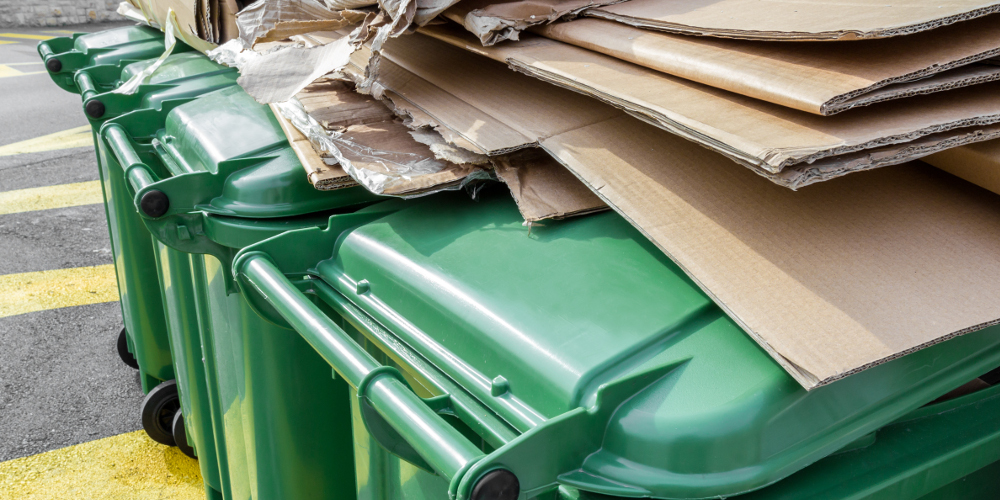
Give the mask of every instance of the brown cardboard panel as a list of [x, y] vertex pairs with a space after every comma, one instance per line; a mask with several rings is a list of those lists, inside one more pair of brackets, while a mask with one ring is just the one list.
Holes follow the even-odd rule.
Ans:
[[949, 149], [927, 157], [923, 160], [932, 165], [995, 193], [1000, 193], [1000, 139]]
[[272, 111], [306, 172], [308, 181], [318, 190], [334, 190], [358, 185], [339, 165], [327, 165], [313, 147], [308, 138], [304, 135], [289, 122], [274, 105], [270, 105]]
[[443, 16], [464, 26], [479, 39], [483, 46], [489, 46], [504, 40], [518, 40], [520, 31], [535, 25], [552, 23], [563, 17], [571, 17], [589, 8], [616, 3], [624, 0], [487, 0], [463, 0], [444, 12]]
[[1000, 55], [1000, 24], [995, 17], [985, 17], [909, 36], [838, 44], [750, 41], [678, 35], [644, 30], [618, 23], [596, 19], [583, 19], [536, 28], [537, 34], [696, 82], [816, 114], [827, 115], [878, 102], [967, 86], [1000, 78], [1000, 66], [991, 64], [967, 65]]
[[782, 40], [816, 40], [821, 41], [881, 38], [911, 34], [986, 15], [1000, 11], [1000, 2], [985, 0], [947, 0], [931, 2], [919, 0], [907, 0], [892, 2], [841, 0], [631, 0], [627, 2], [588, 10], [585, 14], [601, 17], [644, 28], [687, 34], [749, 39]]
[[239, 34], [236, 22], [236, 14], [239, 12], [240, 8], [235, 0], [219, 0], [218, 4], [219, 12], [219, 30], [217, 43], [221, 44], [233, 39], [238, 38]]
[[[987, 126], [1000, 121], [1000, 82], [988, 83], [856, 109], [830, 117], [819, 116], [773, 104], [669, 75], [561, 42], [528, 35], [522, 41], [484, 47], [462, 30], [449, 26], [427, 26], [421, 31], [454, 45], [507, 63], [516, 70], [607, 102], [641, 119], [724, 154], [747, 166], [774, 174], [792, 165], [807, 164], [844, 155], [855, 155], [850, 159], [856, 169], [869, 168], [855, 154], [893, 144], [903, 144], [923, 137], [965, 128]], [[963, 131], [955, 133], [954, 140], [939, 143], [951, 147], [988, 138]], [[923, 149], [922, 154], [934, 153]]]
[[610, 207], [561, 164], [544, 152], [527, 150], [495, 158], [493, 162], [497, 176], [508, 186], [525, 221], [530, 223], [548, 219], [560, 219], [602, 211]]
[[618, 117], [548, 138], [541, 144], [673, 259], [706, 292], [808, 390], [926, 346], [1000, 322], [1000, 197], [918, 162], [880, 169], [793, 192], [770, 183], [711, 151], [630, 117]]

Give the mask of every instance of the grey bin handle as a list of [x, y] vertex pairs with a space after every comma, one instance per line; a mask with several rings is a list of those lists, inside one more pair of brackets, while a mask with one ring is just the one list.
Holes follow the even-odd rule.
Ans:
[[[451, 481], [453, 492], [466, 472], [483, 457], [483, 452], [424, 403], [391, 369], [380, 364], [289, 281], [263, 252], [249, 252], [239, 257], [234, 264], [234, 270], [292, 326], [371, 406], [426, 462], [434, 471]], [[503, 469], [495, 469], [481, 476], [473, 489], [472, 500], [512, 500], [518, 497], [517, 479], [511, 472]]]
[[141, 191], [158, 181], [149, 166], [144, 163], [136, 152], [126, 131], [120, 124], [112, 123], [104, 126], [101, 130], [101, 136], [121, 165], [126, 179], [137, 194], [136, 206], [146, 215], [152, 218], [157, 218], [166, 214], [169, 208], [169, 200], [166, 194], [158, 190]]

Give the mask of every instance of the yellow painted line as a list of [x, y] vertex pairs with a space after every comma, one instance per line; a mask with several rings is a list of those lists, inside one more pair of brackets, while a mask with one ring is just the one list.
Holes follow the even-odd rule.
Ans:
[[197, 461], [185, 456], [176, 448], [155, 443], [142, 431], [137, 431], [0, 463], [0, 500], [84, 499], [91, 500], [204, 500], [205, 492]]
[[[11, 144], [0, 146], [0, 156], [4, 156], [72, 148], [94, 145], [90, 126], [86, 125], [71, 129]], [[3, 78], [3, 65], [0, 65], [0, 78]]]
[[19, 43], [15, 41], [1, 40], [0, 40], [0, 45], [7, 44], [14, 44]]
[[[41, 61], [32, 61], [28, 62], [8, 63], [6, 63], [3, 65], [10, 66], [34, 65], [40, 65], [45, 64]], [[14, 42], [12, 43], [16, 43], [18, 42]]]
[[0, 37], [13, 38], [23, 39], [42, 40], [48, 40], [56, 37], [53, 36], [37, 35], [26, 34], [7, 33], [0, 33]]
[[100, 181], [88, 181], [84, 182], [0, 192], [0, 215], [85, 205], [103, 203], [103, 198]]
[[32, 312], [67, 307], [115, 301], [119, 300], [114, 264], [14, 274], [0, 275], [0, 317], [10, 316]]
[[67, 34], [72, 34], [76, 33], [74, 31], [64, 30], [43, 30], [44, 33], [48, 33]]
[[29, 72], [23, 72], [19, 70], [8, 65], [0, 65], [0, 78], [16, 77], [20, 76], [24, 76], [42, 73], [45, 71]]

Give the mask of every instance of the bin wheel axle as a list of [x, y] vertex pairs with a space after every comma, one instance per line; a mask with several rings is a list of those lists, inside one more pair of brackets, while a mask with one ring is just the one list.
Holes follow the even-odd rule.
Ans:
[[128, 340], [127, 336], [128, 334], [126, 328], [122, 328], [117, 340], [117, 351], [120, 358], [126, 365], [134, 369], [138, 369], [139, 367], [137, 360], [134, 356], [128, 349]]
[[144, 429], [152, 440], [170, 446], [175, 446], [175, 440], [173, 434], [174, 415], [180, 411], [180, 402], [175, 379], [159, 384], [148, 393], [142, 402], [141, 411], [141, 420]]

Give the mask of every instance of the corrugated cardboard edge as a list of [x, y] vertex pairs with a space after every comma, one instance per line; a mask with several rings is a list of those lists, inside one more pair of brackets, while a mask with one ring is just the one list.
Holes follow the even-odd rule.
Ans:
[[846, 41], [903, 36], [995, 13], [1000, 11], [1000, 5], [993, 5], [954, 15], [912, 25], [880, 29], [864, 32], [853, 30], [809, 32], [799, 31], [765, 31], [714, 29], [705, 27], [699, 27], [622, 15], [596, 8], [583, 11], [582, 15], [611, 20], [644, 29], [655, 30], [687, 35], [706, 36], [752, 40], [791, 41]]
[[276, 118], [289, 143], [302, 165], [310, 183], [318, 190], [335, 190], [358, 185], [339, 165], [327, 165], [312, 146], [308, 138], [290, 123], [273, 103], [268, 106]]

